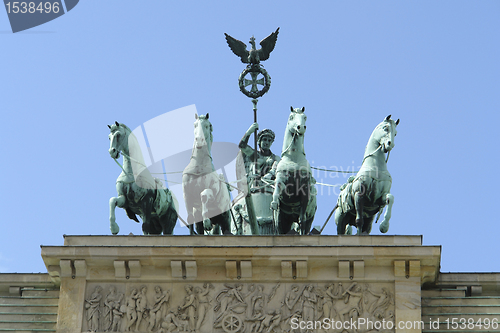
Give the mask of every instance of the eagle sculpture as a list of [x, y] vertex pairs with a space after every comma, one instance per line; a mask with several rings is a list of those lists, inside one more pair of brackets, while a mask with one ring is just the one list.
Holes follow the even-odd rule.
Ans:
[[247, 45], [241, 41], [236, 39], [225, 33], [226, 40], [229, 46], [233, 53], [240, 57], [243, 63], [247, 63], [252, 65], [257, 64], [268, 59], [275, 46], [278, 36], [279, 26], [276, 31], [272, 33], [260, 42], [261, 48], [257, 50], [256, 48], [255, 39], [253, 36], [250, 39], [251, 48], [248, 52]]

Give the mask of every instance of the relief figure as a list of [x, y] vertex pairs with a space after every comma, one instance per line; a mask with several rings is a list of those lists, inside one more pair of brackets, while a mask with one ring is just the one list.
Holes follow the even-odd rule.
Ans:
[[85, 300], [85, 307], [87, 311], [88, 328], [90, 332], [96, 332], [99, 330], [100, 312], [100, 302], [102, 298], [101, 292], [103, 287], [97, 286], [96, 287], [90, 298]]
[[164, 316], [164, 312], [167, 302], [169, 301], [170, 295], [169, 291], [163, 292], [160, 286], [155, 286], [155, 302], [153, 306], [149, 311], [150, 317], [149, 323], [148, 330], [151, 331], [155, 330], [160, 323]]

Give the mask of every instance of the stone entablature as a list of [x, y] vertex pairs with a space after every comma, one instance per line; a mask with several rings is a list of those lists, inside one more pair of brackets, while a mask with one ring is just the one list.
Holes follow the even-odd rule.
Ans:
[[56, 282], [62, 277], [84, 277], [88, 280], [100, 279], [105, 271], [109, 277], [120, 278], [143, 278], [175, 281], [180, 278], [197, 279], [201, 273], [204, 279], [225, 281], [232, 279], [252, 280], [294, 278], [305, 278], [314, 280], [327, 281], [333, 278], [348, 278], [352, 277], [377, 280], [386, 276], [419, 276], [422, 283], [435, 281], [439, 268], [440, 246], [421, 246], [422, 236], [375, 236], [361, 237], [337, 236], [170, 236], [65, 236], [65, 246], [42, 246], [42, 256], [50, 274]]
[[[128, 326], [145, 332], [180, 331], [217, 332], [243, 333], [252, 331], [287, 332], [293, 316], [301, 320], [325, 318], [326, 314], [341, 319], [360, 317], [368, 319], [375, 318], [395, 321], [420, 319], [421, 286], [425, 283], [433, 283], [438, 275], [441, 250], [439, 246], [421, 246], [421, 236], [253, 236], [65, 236], [65, 246], [42, 246], [42, 256], [53, 280], [61, 285], [58, 321], [58, 333], [95, 330], [125, 331]], [[286, 300], [289, 293], [297, 295], [298, 308], [286, 311]], [[156, 307], [155, 302], [163, 296], [169, 300]], [[210, 301], [207, 306], [200, 306], [200, 298]], [[140, 302], [142, 289], [145, 301]], [[130, 307], [127, 315], [127, 299]], [[194, 305], [187, 305], [191, 299]], [[134, 297], [136, 304], [131, 306]]]

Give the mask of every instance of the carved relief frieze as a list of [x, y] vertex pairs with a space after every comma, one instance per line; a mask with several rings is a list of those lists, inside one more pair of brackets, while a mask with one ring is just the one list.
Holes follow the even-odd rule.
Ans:
[[303, 328], [297, 327], [298, 322], [358, 322], [359, 317], [371, 321], [394, 321], [394, 286], [389, 283], [365, 283], [349, 281], [330, 283], [208, 283], [155, 283], [145, 284], [123, 283], [89, 283], [87, 287], [84, 308], [85, 312], [83, 326], [84, 332], [132, 332], [175, 333], [179, 332], [220, 333], [323, 332], [392, 332], [395, 330], [381, 330], [358, 327], [356, 329], [310, 330], [302, 324]]

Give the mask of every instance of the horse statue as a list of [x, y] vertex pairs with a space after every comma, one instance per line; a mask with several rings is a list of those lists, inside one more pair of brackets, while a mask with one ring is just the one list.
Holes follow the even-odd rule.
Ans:
[[[109, 136], [110, 144], [109, 154], [123, 170], [116, 181], [117, 197], [110, 198], [110, 227], [112, 234], [116, 235], [119, 231], [119, 227], [115, 221], [115, 207], [124, 208], [129, 218], [139, 223], [136, 215], [140, 216], [143, 222], [142, 229], [144, 234], [172, 234], [177, 220], [177, 202], [175, 196], [163, 185], [159, 179], [153, 178], [145, 165], [140, 147], [136, 137], [126, 125], [116, 122], [112, 126], [108, 125], [111, 132]], [[123, 166], [116, 160], [123, 154]]]
[[211, 150], [213, 139], [212, 133], [213, 129], [212, 125], [209, 120], [209, 113], [199, 116], [195, 113], [194, 134], [194, 142], [191, 159], [187, 167], [184, 169], [182, 178], [184, 197], [186, 207], [188, 215], [187, 222], [189, 225], [191, 235], [194, 234], [193, 224], [196, 224], [196, 231], [199, 235], [203, 235], [204, 231], [216, 233], [219, 227], [223, 233], [230, 233], [231, 222], [229, 190], [222, 175], [217, 175], [212, 161]]
[[380, 232], [385, 233], [388, 231], [394, 197], [390, 192], [392, 181], [391, 176], [387, 169], [387, 161], [385, 154], [390, 152], [394, 146], [394, 139], [397, 133], [396, 128], [400, 120], [394, 121], [389, 114], [385, 120], [376, 126], [369, 139], [366, 147], [362, 165], [356, 176], [350, 177], [347, 184], [343, 184], [337, 203], [337, 209], [335, 213], [335, 221], [337, 225], [337, 234], [341, 235], [346, 234], [351, 234], [353, 225], [357, 227], [357, 235], [368, 235], [371, 231], [373, 219], [376, 214], [381, 214], [384, 207], [387, 206], [383, 222], [379, 225]]
[[306, 129], [306, 121], [307, 117], [304, 112], [305, 108], [295, 108], [291, 107], [291, 111], [285, 132], [281, 157], [276, 170], [276, 180], [271, 207], [274, 212], [274, 219], [278, 234], [285, 234], [291, 231], [294, 225], [298, 224], [298, 233], [304, 235], [309, 233], [316, 210], [316, 194], [315, 181], [312, 175], [311, 168], [305, 157], [304, 146], [304, 136]]

